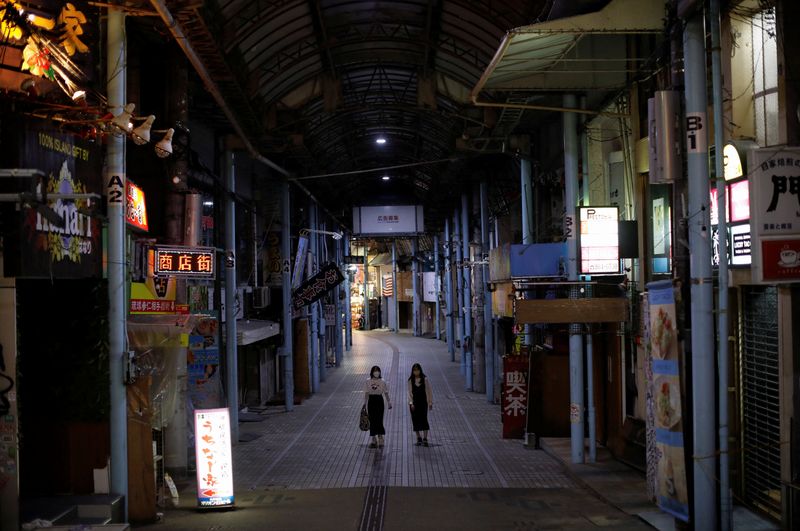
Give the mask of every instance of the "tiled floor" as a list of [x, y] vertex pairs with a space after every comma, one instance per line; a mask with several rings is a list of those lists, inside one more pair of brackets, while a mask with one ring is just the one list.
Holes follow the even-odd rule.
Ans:
[[[258, 433], [258, 439], [235, 446], [234, 457], [236, 490], [345, 488], [375, 486], [495, 488], [575, 488], [574, 483], [555, 460], [544, 452], [526, 449], [519, 440], [501, 440], [500, 407], [486, 403], [485, 395], [465, 392], [457, 363], [450, 363], [444, 342], [377, 331], [368, 333], [355, 333], [353, 350], [346, 354], [343, 367], [328, 370], [328, 376], [319, 393], [286, 414], [281, 407], [268, 409], [262, 422], [242, 424], [241, 431]], [[368, 436], [357, 428], [357, 418], [363, 399], [363, 386], [371, 365], [382, 366], [395, 408], [386, 413], [386, 445], [383, 451], [367, 448]], [[431, 447], [415, 447], [406, 397], [406, 383], [411, 364], [420, 362], [432, 384], [434, 408], [429, 415], [431, 426]]]

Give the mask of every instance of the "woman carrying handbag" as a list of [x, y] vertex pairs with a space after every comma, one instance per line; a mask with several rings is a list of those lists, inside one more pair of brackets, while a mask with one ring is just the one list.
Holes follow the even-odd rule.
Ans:
[[384, 442], [385, 429], [383, 424], [384, 410], [384, 396], [389, 410], [392, 408], [387, 385], [381, 378], [381, 368], [375, 365], [370, 371], [371, 375], [365, 386], [364, 403], [368, 416], [371, 441], [369, 445], [370, 448], [383, 448]]

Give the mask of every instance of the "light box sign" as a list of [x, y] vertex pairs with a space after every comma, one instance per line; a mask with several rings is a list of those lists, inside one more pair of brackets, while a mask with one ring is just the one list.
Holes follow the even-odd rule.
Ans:
[[750, 167], [750, 223], [752, 238], [752, 272], [754, 281], [767, 283], [794, 282], [800, 280], [800, 262], [794, 258], [800, 247], [797, 242], [800, 241], [800, 175], [800, 147], [781, 147], [755, 149], [749, 153]]
[[618, 207], [581, 207], [579, 211], [580, 229], [580, 273], [593, 275], [604, 274], [620, 274]]
[[416, 234], [424, 232], [424, 225], [423, 206], [402, 205], [400, 206], [376, 206], [354, 207], [353, 212], [353, 233], [359, 235], [383, 235]]
[[229, 413], [227, 407], [218, 409], [201, 409], [195, 410], [195, 435], [197, 494], [198, 506], [204, 508], [225, 507], [234, 505], [233, 473]]
[[154, 272], [155, 276], [174, 276], [186, 278], [211, 279], [215, 278], [215, 249], [199, 247], [155, 246]]
[[129, 180], [126, 180], [126, 186], [127, 190], [126, 195], [126, 220], [129, 225], [144, 231], [148, 231], [148, 225], [145, 196], [143, 191]]

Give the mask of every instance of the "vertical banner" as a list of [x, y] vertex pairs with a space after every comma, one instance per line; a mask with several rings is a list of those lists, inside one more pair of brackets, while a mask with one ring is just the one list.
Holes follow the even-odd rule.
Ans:
[[198, 506], [203, 508], [232, 506], [234, 501], [231, 443], [229, 412], [227, 408], [195, 410], [196, 466], [197, 490]]
[[658, 461], [656, 491], [657, 503], [662, 510], [684, 521], [688, 521], [688, 497], [684, 448], [679, 356], [677, 336], [676, 316], [673, 285], [671, 281], [648, 283], [648, 291], [650, 322], [650, 346], [652, 357], [652, 378], [650, 383], [655, 415], [654, 422], [657, 457]]
[[655, 418], [655, 409], [653, 389], [653, 362], [650, 335], [650, 311], [648, 293], [641, 293], [641, 306], [642, 335], [641, 342], [644, 352], [644, 379], [646, 434], [646, 476], [648, 499], [655, 500], [657, 496], [658, 452], [656, 445]]
[[524, 438], [526, 425], [528, 396], [529, 389], [528, 382], [528, 356], [517, 355], [503, 357], [502, 417], [503, 431], [503, 438]]
[[292, 289], [296, 290], [304, 280], [304, 275], [303, 277], [309, 240], [307, 235], [301, 234], [298, 239], [298, 244], [292, 279]]
[[222, 385], [219, 372], [220, 360], [219, 346], [217, 342], [218, 334], [218, 322], [216, 318], [208, 317], [200, 320], [190, 334], [187, 362], [188, 391], [191, 402], [194, 409], [204, 409], [218, 407], [223, 403]]

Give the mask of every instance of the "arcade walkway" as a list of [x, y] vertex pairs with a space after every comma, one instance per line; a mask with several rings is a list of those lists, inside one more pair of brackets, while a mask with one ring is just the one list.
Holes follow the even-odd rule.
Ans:
[[[196, 513], [192, 486], [181, 494], [181, 509], [166, 511], [164, 522], [143, 528], [163, 529], [396, 530], [446, 530], [635, 529], [648, 529], [641, 521], [606, 504], [573, 481], [562, 465], [544, 452], [526, 449], [519, 440], [501, 440], [500, 408], [486, 403], [484, 395], [464, 392], [458, 364], [450, 362], [444, 342], [377, 331], [354, 334], [354, 346], [339, 369], [330, 369], [320, 392], [288, 414], [281, 408], [266, 409], [263, 421], [241, 424], [242, 438], [255, 438], [234, 448], [234, 470], [237, 510], [225, 512]], [[362, 387], [372, 364], [381, 366], [395, 407], [386, 414], [386, 447], [382, 450], [368, 448], [368, 436], [357, 429], [357, 417], [363, 400]], [[429, 414], [431, 447], [415, 447], [406, 397], [406, 380], [415, 361], [421, 363], [433, 386], [434, 410]]]

